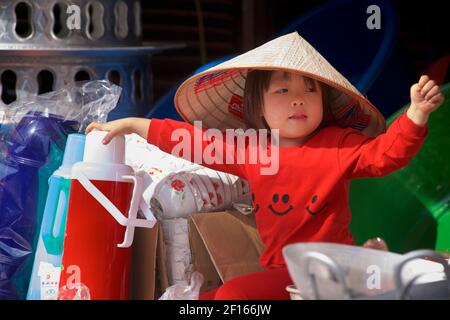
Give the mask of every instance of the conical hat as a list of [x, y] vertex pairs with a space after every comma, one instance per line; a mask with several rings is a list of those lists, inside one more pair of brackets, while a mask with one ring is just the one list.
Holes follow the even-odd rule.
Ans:
[[217, 128], [223, 130], [230, 128], [246, 128], [243, 118], [243, 99], [246, 75], [251, 70], [276, 70], [299, 73], [323, 82], [331, 87], [330, 100], [332, 112], [339, 126], [355, 128], [368, 136], [375, 136], [385, 131], [386, 127], [384, 117], [367, 99], [316, 50], [296, 32], [294, 32], [275, 39], [225, 62], [215, 66], [191, 77], [182, 83], [176, 93], [174, 102], [177, 110], [184, 119], [191, 123], [196, 120], [201, 120], [206, 128]]

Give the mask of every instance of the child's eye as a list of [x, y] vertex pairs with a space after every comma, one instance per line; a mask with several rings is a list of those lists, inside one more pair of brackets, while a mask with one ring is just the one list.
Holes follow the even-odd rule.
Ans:
[[317, 90], [313, 87], [307, 87], [306, 90], [306, 92], [314, 92]]
[[275, 93], [280, 94], [282, 94], [288, 92], [288, 89], [284, 88], [280, 88], [282, 89], [277, 89], [279, 90], [275, 91]]

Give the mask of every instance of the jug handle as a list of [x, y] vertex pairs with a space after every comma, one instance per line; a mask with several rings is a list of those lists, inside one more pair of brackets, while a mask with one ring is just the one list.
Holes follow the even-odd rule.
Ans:
[[[57, 186], [56, 184], [55, 188], [60, 191], [58, 192], [54, 201], [47, 202], [44, 211], [44, 217], [48, 211], [57, 213], [53, 216], [50, 224], [42, 223], [42, 237], [46, 250], [51, 254], [57, 255], [62, 253], [62, 247], [58, 248], [58, 243], [62, 243], [65, 229], [67, 213], [67, 204], [69, 195], [64, 192], [60, 187], [65, 183], [60, 179], [56, 180]], [[58, 219], [61, 221], [60, 226], [57, 233], [55, 237], [53, 232], [55, 224]], [[61, 204], [61, 196], [64, 196], [63, 201]], [[47, 203], [51, 203], [51, 206], [47, 207]], [[49, 184], [51, 181], [51, 176], [49, 179]], [[48, 196], [49, 198], [50, 194], [49, 192]]]
[[146, 219], [137, 219], [136, 224], [136, 226], [142, 227], [151, 228], [155, 225], [157, 221], [155, 216], [147, 204], [144, 200], [144, 198], [141, 198], [140, 205], [141, 212], [142, 212], [145, 218]]
[[73, 178], [78, 180], [85, 189], [105, 208], [121, 226], [128, 226], [128, 219], [120, 211], [94, 184], [81, 172], [75, 171], [73, 174]]
[[129, 211], [128, 218], [122, 214], [118, 208], [81, 172], [76, 169], [73, 173], [73, 178], [78, 180], [85, 189], [108, 211], [119, 224], [126, 227], [125, 236], [124, 241], [117, 247], [125, 248], [130, 247], [133, 241], [134, 233], [134, 229], [136, 226], [149, 228], [153, 227], [157, 220], [147, 222], [143, 219], [137, 219], [137, 213], [142, 197], [142, 180], [140, 177], [130, 176], [123, 176], [123, 180], [130, 180], [134, 182], [133, 194]]
[[327, 267], [327, 268], [335, 278], [335, 282], [341, 285], [345, 299], [351, 299], [352, 295], [350, 290], [345, 281], [345, 277], [344, 273], [342, 269], [333, 259], [326, 255], [320, 252], [313, 251], [309, 251], [303, 253], [299, 255], [299, 259], [305, 259], [304, 268], [302, 268], [302, 272], [306, 274], [314, 292], [315, 299], [320, 300], [321, 299], [317, 285], [314, 275], [310, 271], [310, 266], [312, 261], [315, 261]]
[[[142, 186], [143, 188], [142, 178], [137, 176], [133, 176], [122, 176], [123, 179], [132, 181], [134, 185], [132, 198], [128, 216], [128, 222], [125, 233], [124, 239], [122, 243], [117, 246], [121, 248], [125, 248], [130, 247], [133, 241], [135, 228], [136, 227], [152, 228], [155, 224], [156, 220], [154, 216], [149, 209], [145, 204], [142, 197]], [[146, 219], [138, 219], [137, 214], [139, 207], [142, 210]]]
[[416, 280], [422, 276], [426, 275], [428, 273], [424, 273], [417, 275], [412, 279], [405, 285], [402, 278], [402, 273], [403, 269], [407, 263], [413, 260], [418, 259], [425, 258], [429, 257], [434, 259], [436, 263], [442, 264], [443, 268], [443, 272], [446, 276], [446, 280], [448, 283], [448, 290], [450, 294], [450, 266], [446, 260], [440, 254], [435, 251], [426, 249], [416, 250], [405, 254], [403, 259], [398, 265], [395, 270], [394, 276], [398, 291], [397, 299], [401, 300], [405, 299], [409, 290], [410, 290]]

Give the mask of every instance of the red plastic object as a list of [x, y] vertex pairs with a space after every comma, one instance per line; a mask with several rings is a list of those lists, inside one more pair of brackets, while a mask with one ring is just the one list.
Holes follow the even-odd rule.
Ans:
[[[124, 240], [125, 227], [120, 225], [106, 210], [76, 179], [72, 183], [69, 203], [66, 234], [64, 245], [63, 262], [63, 268], [60, 281], [60, 288], [81, 282], [88, 287], [91, 299], [98, 300], [125, 300], [129, 298], [130, 269], [131, 265], [131, 248], [120, 248], [116, 246]], [[106, 181], [93, 180], [92, 183], [122, 212], [126, 214], [129, 210], [133, 188], [133, 184], [128, 182]]]

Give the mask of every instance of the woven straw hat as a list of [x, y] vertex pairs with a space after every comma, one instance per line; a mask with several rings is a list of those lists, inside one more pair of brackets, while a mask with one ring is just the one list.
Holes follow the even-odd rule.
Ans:
[[175, 95], [175, 106], [177, 110], [184, 119], [191, 123], [195, 120], [202, 120], [204, 127], [224, 130], [228, 128], [246, 128], [243, 118], [243, 99], [246, 75], [249, 70], [277, 70], [300, 73], [329, 85], [332, 89], [330, 95], [331, 110], [338, 124], [342, 127], [353, 127], [368, 136], [376, 136], [386, 130], [385, 118], [347, 79], [332, 67], [330, 63], [296, 32], [294, 32], [275, 39], [263, 45], [204, 71], [191, 77], [181, 84]]

